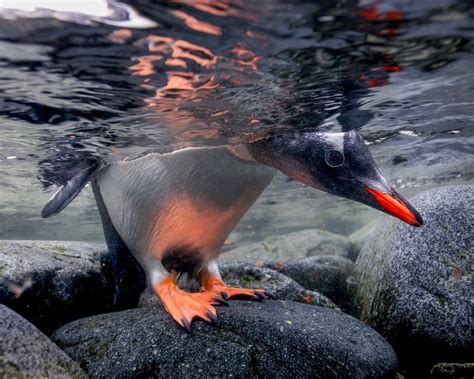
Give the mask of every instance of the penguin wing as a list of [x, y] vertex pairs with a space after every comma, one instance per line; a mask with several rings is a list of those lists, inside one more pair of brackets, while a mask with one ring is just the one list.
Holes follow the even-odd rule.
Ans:
[[41, 217], [46, 218], [60, 213], [80, 192], [89, 181], [99, 167], [101, 163], [96, 163], [85, 169], [68, 181], [58, 189], [43, 208], [41, 212]]

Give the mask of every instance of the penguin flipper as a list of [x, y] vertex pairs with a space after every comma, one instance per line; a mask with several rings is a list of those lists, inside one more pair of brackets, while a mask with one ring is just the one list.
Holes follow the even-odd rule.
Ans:
[[95, 178], [93, 178], [91, 182], [92, 187], [101, 219], [105, 238], [109, 253], [104, 259], [103, 267], [110, 267], [112, 272], [104, 272], [106, 279], [112, 283], [112, 299], [114, 307], [120, 309], [124, 309], [134, 307], [137, 305], [140, 295], [146, 287], [146, 280], [145, 273], [128, 248], [113, 225], [106, 207], [103, 200]]
[[47, 218], [60, 213], [81, 191], [88, 182], [99, 167], [100, 163], [96, 163], [85, 169], [68, 181], [58, 189], [43, 208], [41, 212], [41, 218]]

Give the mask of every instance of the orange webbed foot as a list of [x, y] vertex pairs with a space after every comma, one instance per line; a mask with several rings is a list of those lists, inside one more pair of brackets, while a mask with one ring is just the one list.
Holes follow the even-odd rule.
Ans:
[[203, 286], [202, 293], [210, 293], [214, 295], [214, 297], [221, 296], [225, 301], [231, 298], [238, 297], [249, 298], [253, 300], [259, 300], [264, 301], [270, 298], [275, 299], [272, 295], [262, 289], [250, 289], [230, 287], [226, 286], [222, 279], [214, 277], [210, 277], [204, 281]]
[[208, 292], [190, 293], [182, 290], [174, 283], [173, 279], [170, 275], [154, 287], [155, 292], [160, 298], [165, 308], [175, 321], [188, 331], [191, 331], [191, 325], [194, 318], [200, 318], [211, 323], [218, 323], [216, 311], [213, 305], [217, 305], [226, 301], [220, 297]]

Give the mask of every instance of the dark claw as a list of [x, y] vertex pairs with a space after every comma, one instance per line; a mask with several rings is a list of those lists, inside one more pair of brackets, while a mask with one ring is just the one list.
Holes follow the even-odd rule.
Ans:
[[264, 293], [259, 291], [255, 291], [255, 295], [257, 296], [259, 300], [264, 301], [266, 301], [266, 297]]
[[226, 301], [230, 299], [229, 295], [227, 293], [223, 292], [221, 292], [221, 295]]
[[187, 333], [190, 333], [191, 331], [191, 324], [187, 319], [183, 318], [181, 321], [182, 324]]
[[207, 316], [214, 324], [219, 325], [219, 321], [216, 315], [215, 315], [209, 311], [206, 314]]
[[219, 296], [215, 296], [214, 299], [219, 305], [229, 306], [229, 305], [228, 301], [223, 298], [224, 297]]
[[264, 293], [263, 291], [264, 295], [273, 300], [276, 300], [276, 297], [272, 294], [270, 292], [264, 291]]

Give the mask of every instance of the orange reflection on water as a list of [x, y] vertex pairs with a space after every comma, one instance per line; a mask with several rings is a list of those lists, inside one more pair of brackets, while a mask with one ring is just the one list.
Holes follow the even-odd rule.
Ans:
[[172, 71], [167, 73], [168, 78], [168, 82], [162, 89], [158, 90], [157, 96], [160, 92], [172, 90], [175, 91], [191, 91], [209, 89], [217, 88], [217, 84], [213, 81], [215, 81], [215, 76], [203, 75], [198, 75], [193, 73], [187, 72], [176, 72]]
[[248, 37], [253, 39], [262, 40], [266, 40], [268, 39], [266, 35], [261, 33], [255, 32], [250, 30], [246, 30], [244, 34]]
[[148, 76], [154, 74], [155, 72], [153, 65], [153, 62], [162, 60], [164, 57], [157, 55], [147, 55], [145, 56], [135, 57], [131, 59], [139, 62], [134, 65], [130, 67], [133, 75], [142, 76]]
[[184, 21], [185, 24], [190, 28], [196, 31], [213, 35], [219, 36], [222, 32], [220, 27], [199, 20], [194, 17], [189, 15], [182, 11], [177, 10], [173, 10], [169, 12], [176, 17]]
[[224, 17], [232, 16], [237, 17], [251, 19], [255, 18], [251, 13], [245, 12], [242, 8], [248, 6], [245, 2], [237, 0], [170, 0], [170, 2], [189, 6], [201, 11], [215, 16]]
[[171, 58], [178, 59], [188, 59], [193, 61], [204, 68], [211, 68], [216, 64], [217, 58], [208, 48], [202, 47], [183, 40], [177, 40], [167, 37], [151, 35], [146, 38], [149, 51], [157, 53], [167, 54], [171, 55]]
[[[147, 54], [133, 58], [136, 62], [130, 69], [133, 75], [144, 77], [142, 87], [152, 91], [152, 95], [145, 100], [147, 109], [151, 111], [146, 117], [150, 122], [155, 122], [167, 130], [168, 135], [184, 146], [196, 139], [214, 139], [219, 137], [220, 129], [220, 122], [225, 118], [228, 111], [223, 107], [219, 110], [208, 104], [218, 101], [214, 91], [224, 79], [221, 67], [217, 70], [216, 66], [229, 64], [233, 67], [243, 69], [249, 67], [256, 68], [257, 57], [253, 52], [239, 45], [235, 49], [231, 50], [228, 58], [217, 56], [210, 49], [185, 40], [152, 34], [135, 42], [135, 46], [146, 49]], [[184, 20], [188, 26], [195, 29], [197, 20], [188, 18], [185, 12], [173, 11], [174, 15]], [[215, 29], [209, 24], [211, 28], [206, 30], [215, 36], [220, 29]], [[199, 23], [198, 29], [204, 25]], [[211, 122], [211, 115], [215, 116]]]
[[122, 44], [132, 37], [132, 32], [128, 29], [117, 29], [119, 30], [115, 30], [107, 36], [107, 39], [112, 42], [116, 43], [120, 43]]
[[187, 68], [187, 65], [185, 61], [181, 59], [176, 59], [170, 58], [165, 61], [165, 64], [169, 66], [181, 67], [182, 68]]
[[257, 69], [257, 64], [258, 62], [261, 58], [256, 55], [255, 53], [248, 49], [242, 46], [237, 46], [231, 50], [231, 52], [236, 59], [237, 63], [241, 65], [242, 66], [246, 66], [251, 68], [255, 70]]

